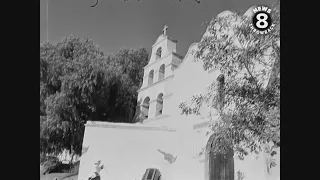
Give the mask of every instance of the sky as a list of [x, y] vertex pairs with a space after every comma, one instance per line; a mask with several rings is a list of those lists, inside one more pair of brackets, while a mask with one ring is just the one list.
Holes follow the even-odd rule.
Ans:
[[177, 49], [178, 54], [184, 56], [191, 44], [200, 41], [206, 27], [203, 23], [210, 20], [219, 13], [226, 10], [234, 11], [239, 10], [244, 12], [250, 7], [254, 5], [263, 5], [270, 6], [278, 0], [201, 0], [199, 4], [192, 0], [163, 0], [130, 0], [126, 1], [122, 0], [99, 0], [99, 4], [94, 8], [89, 7], [94, 4], [97, 0], [40, 0], [40, 44], [46, 41], [47, 21], [47, 8], [46, 4], [48, 1], [48, 41], [54, 43], [72, 34], [78, 37], [91, 39], [106, 53], [116, 53], [122, 48], [139, 48], [143, 47], [150, 51], [157, 38], [162, 32], [164, 25], [168, 25], [167, 35], [176, 40], [178, 40]]

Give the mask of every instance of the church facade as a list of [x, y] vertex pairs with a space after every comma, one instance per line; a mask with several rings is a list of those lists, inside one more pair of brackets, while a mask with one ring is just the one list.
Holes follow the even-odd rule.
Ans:
[[[88, 121], [86, 125], [83, 146], [83, 154], [81, 157], [79, 174], [78, 179], [86, 179], [91, 170], [93, 163], [100, 159], [105, 166], [106, 171], [101, 172], [101, 179], [120, 180], [141, 180], [147, 168], [153, 168], [158, 169], [161, 175], [161, 180], [211, 180], [207, 170], [210, 165], [202, 152], [208, 141], [209, 136], [207, 134], [211, 121], [205, 118], [207, 110], [205, 107], [201, 110], [203, 116], [187, 116], [181, 115], [181, 111], [178, 106], [182, 101], [189, 100], [193, 95], [205, 92], [206, 88], [220, 75], [219, 69], [213, 69], [209, 71], [204, 71], [201, 61], [195, 62], [194, 53], [197, 49], [197, 43], [192, 43], [184, 57], [177, 53], [177, 41], [167, 35], [167, 26], [163, 31], [152, 46], [151, 56], [149, 62], [144, 68], [144, 74], [142, 86], [138, 91], [138, 111], [140, 122], [134, 124], [99, 122]], [[265, 161], [262, 156], [249, 155], [242, 162], [232, 155], [231, 160], [223, 161], [225, 165], [221, 165], [220, 171], [226, 175], [221, 175], [217, 180], [228, 180], [235, 179], [236, 176], [229, 176], [228, 173], [234, 174], [239, 170], [245, 174], [244, 180], [262, 180], [279, 178], [279, 163], [272, 174], [266, 175]], [[227, 168], [232, 168], [232, 171]]]

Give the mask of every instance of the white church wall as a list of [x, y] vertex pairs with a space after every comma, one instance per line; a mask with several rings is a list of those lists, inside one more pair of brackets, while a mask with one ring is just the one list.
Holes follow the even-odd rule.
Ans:
[[208, 71], [204, 71], [203, 66], [201, 61], [194, 62], [194, 57], [192, 53], [197, 49], [197, 43], [193, 43], [189, 48], [188, 52], [183, 60], [179, 66], [174, 72], [174, 77], [172, 82], [169, 82], [165, 88], [167, 92], [172, 92], [173, 94], [170, 105], [170, 110], [169, 114], [175, 114], [177, 115], [181, 113], [181, 111], [179, 108], [179, 104], [184, 101], [189, 100], [192, 96], [197, 94], [204, 93], [206, 89], [212, 82], [216, 80], [217, 76], [220, 75], [219, 70], [215, 70], [210, 73]]
[[168, 92], [164, 90], [165, 94], [163, 98], [163, 114], [169, 115], [170, 117], [170, 105], [172, 97], [172, 93]]
[[[122, 180], [133, 179], [141, 179], [143, 174], [147, 168], [155, 167], [160, 169], [161, 173], [163, 174], [164, 180], [168, 179], [172, 176], [182, 176], [178, 173], [185, 169], [189, 169], [196, 165], [193, 163], [185, 163], [181, 167], [181, 162], [190, 162], [191, 156], [189, 159], [185, 158], [182, 152], [188, 152], [181, 149], [185, 145], [187, 141], [182, 141], [183, 137], [183, 134], [172, 131], [159, 130], [160, 128], [150, 126], [131, 124], [132, 125], [124, 124], [105, 123], [99, 122], [100, 126], [86, 126], [83, 147], [89, 147], [87, 152], [82, 155], [80, 167], [79, 180], [84, 179], [88, 176], [93, 167], [94, 161], [101, 160], [105, 166], [107, 172], [102, 171], [101, 175], [102, 179]], [[177, 161], [180, 165], [170, 164], [165, 160], [163, 155], [157, 149], [178, 156]], [[184, 179], [187, 180], [190, 172], [185, 174]], [[104, 125], [110, 127], [100, 127]]]

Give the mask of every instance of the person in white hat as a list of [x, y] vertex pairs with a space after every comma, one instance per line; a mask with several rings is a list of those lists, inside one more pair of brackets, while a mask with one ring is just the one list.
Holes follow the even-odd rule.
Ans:
[[95, 163], [94, 164], [93, 172], [92, 175], [87, 179], [90, 180], [100, 180], [100, 172], [104, 167], [104, 165], [101, 165], [101, 160], [100, 160]]

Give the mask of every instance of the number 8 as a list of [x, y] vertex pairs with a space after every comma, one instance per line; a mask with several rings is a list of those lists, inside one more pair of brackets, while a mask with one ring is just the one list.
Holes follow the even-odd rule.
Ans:
[[[261, 13], [256, 16], [256, 17], [258, 21], [256, 22], [256, 26], [259, 28], [263, 29], [267, 27], [268, 26], [268, 22], [266, 21], [268, 18], [268, 17], [265, 13]], [[260, 24], [263, 23], [263, 25]]]

